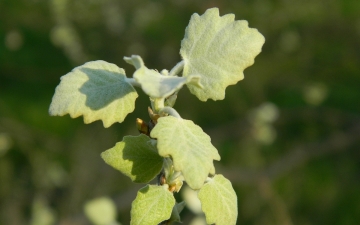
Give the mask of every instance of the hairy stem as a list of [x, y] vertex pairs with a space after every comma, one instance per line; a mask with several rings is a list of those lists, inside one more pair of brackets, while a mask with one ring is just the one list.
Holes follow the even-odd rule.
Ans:
[[141, 87], [141, 84], [137, 82], [134, 78], [125, 78], [125, 81], [129, 83], [133, 86], [136, 87], [134, 86], [138, 87]]
[[153, 110], [157, 113], [159, 113], [161, 109], [163, 109], [165, 106], [165, 98], [157, 98], [153, 101], [154, 105], [153, 103], [154, 107]]
[[184, 66], [184, 62], [182, 59], [182, 61], [178, 63], [173, 67], [169, 73], [169, 76], [175, 76], [183, 70]]
[[162, 110], [161, 108], [159, 112], [162, 113], [166, 113], [177, 118], [181, 119], [181, 116], [179, 114], [174, 108], [166, 106], [167, 107], [163, 107]]

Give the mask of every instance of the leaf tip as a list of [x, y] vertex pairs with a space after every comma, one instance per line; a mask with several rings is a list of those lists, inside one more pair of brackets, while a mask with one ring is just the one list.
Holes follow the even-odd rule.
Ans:
[[144, 63], [142, 59], [139, 55], [131, 55], [133, 56], [129, 57], [124, 56], [123, 58], [128, 64], [132, 65], [137, 69], [138, 69], [144, 66]]

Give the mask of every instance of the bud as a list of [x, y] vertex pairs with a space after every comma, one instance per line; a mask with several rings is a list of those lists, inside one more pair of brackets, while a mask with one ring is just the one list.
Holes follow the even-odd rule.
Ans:
[[137, 128], [140, 133], [148, 135], [150, 134], [148, 124], [141, 119], [137, 118], [136, 120], [136, 124]]

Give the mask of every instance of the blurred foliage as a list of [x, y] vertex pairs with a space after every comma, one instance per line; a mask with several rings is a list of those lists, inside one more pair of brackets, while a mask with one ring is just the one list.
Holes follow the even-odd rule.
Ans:
[[[134, 70], [121, 59], [134, 54], [140, 54], [149, 68], [170, 69], [180, 60], [178, 52], [185, 28], [192, 13], [202, 14], [208, 7], [219, 7], [221, 14], [234, 13], [237, 19], [246, 19], [267, 38], [263, 51], [256, 59], [255, 65], [245, 71], [245, 80], [228, 88], [226, 98], [222, 101], [201, 103], [186, 90], [181, 91], [175, 106], [183, 118], [191, 119], [202, 127], [210, 135], [222, 158], [216, 168], [232, 181], [238, 195], [239, 209], [238, 224], [303, 224], [327, 224], [346, 225], [357, 224], [360, 219], [360, 64], [360, 0], [248, 0], [230, 1], [210, 0], [156, 1], [76, 0], [1, 0], [0, 5], [0, 224], [62, 224], [92, 224], [82, 211], [87, 201], [109, 195], [117, 206], [117, 221], [128, 225], [131, 203], [141, 185], [135, 185], [127, 178], [105, 164], [100, 157], [101, 152], [112, 147], [126, 134], [136, 135], [135, 118], [147, 118], [148, 99], [143, 94], [137, 101], [137, 110], [128, 117], [126, 122], [104, 129], [99, 121], [85, 126], [81, 118], [73, 120], [68, 117], [50, 117], [47, 112], [52, 96], [61, 76], [87, 61], [101, 59], [123, 67], [129, 76]], [[183, 224], [190, 224], [191, 220], [204, 220], [186, 208], [182, 213]]]

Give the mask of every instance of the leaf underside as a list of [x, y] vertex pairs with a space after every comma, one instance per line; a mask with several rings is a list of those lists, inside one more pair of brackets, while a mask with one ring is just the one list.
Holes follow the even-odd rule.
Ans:
[[215, 175], [211, 180], [202, 187], [198, 193], [198, 196], [201, 202], [203, 212], [205, 213], [207, 224], [225, 225], [236, 224], [237, 216], [238, 212], [237, 201], [237, 196], [231, 184], [231, 182], [221, 175]]
[[248, 27], [248, 22], [243, 20], [238, 21], [234, 21], [234, 14], [227, 14], [220, 17], [218, 8], [213, 8], [207, 10], [203, 15], [193, 14], [185, 31], [185, 36], [181, 43], [180, 53], [185, 63], [183, 71], [183, 77], [194, 75], [200, 76], [200, 82], [204, 88], [200, 88], [190, 83], [187, 85], [192, 94], [196, 95], [201, 101], [205, 101], [210, 98], [214, 100], [222, 100], [225, 96], [225, 90], [227, 86], [235, 84], [244, 78], [243, 71], [254, 63], [254, 58], [261, 52], [261, 48], [265, 40], [263, 36], [256, 29]]
[[150, 136], [157, 139], [157, 147], [160, 155], [164, 157], [172, 157], [175, 170], [183, 173], [185, 180], [192, 189], [200, 189], [204, 183], [209, 174], [215, 174], [215, 169], [213, 164], [213, 160], [220, 160], [220, 156], [216, 148], [211, 143], [210, 137], [198, 126], [191, 121], [177, 118], [170, 116], [159, 118], [157, 124], [151, 132]]
[[185, 83], [191, 83], [196, 86], [199, 86], [199, 76], [180, 77], [174, 76], [169, 76], [163, 75], [156, 71], [148, 69], [144, 64], [140, 56], [134, 55], [131, 57], [124, 57], [125, 61], [132, 65], [137, 69], [133, 76], [136, 81], [140, 84], [144, 92], [151, 97], [156, 98], [165, 98], [169, 96], [181, 88]]
[[163, 159], [157, 152], [157, 148], [150, 143], [150, 138], [143, 134], [138, 135], [140, 136], [125, 136], [122, 141], [117, 143], [114, 147], [103, 152], [101, 156], [105, 162], [114, 168], [118, 170], [130, 178], [133, 182], [138, 183], [148, 183], [158, 175], [162, 169]]
[[86, 63], [83, 65], [75, 68], [67, 74], [61, 77], [61, 81], [55, 91], [49, 110], [50, 115], [57, 116], [62, 116], [68, 114], [73, 118], [84, 116], [84, 123], [90, 123], [98, 120], [102, 120], [104, 127], [108, 127], [117, 122], [121, 123], [129, 113], [133, 111], [135, 107], [135, 101], [138, 95], [132, 85], [127, 82], [124, 70], [118, 67], [114, 64], [99, 60]]
[[137, 195], [135, 199], [132, 204], [131, 215], [131, 220], [130, 225], [156, 225], [165, 220], [169, 219], [172, 213], [172, 210], [175, 204], [175, 199], [173, 195], [167, 188], [163, 186], [148, 185], [143, 188], [139, 190]]

